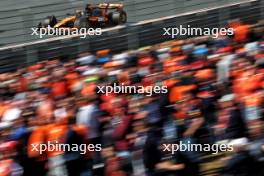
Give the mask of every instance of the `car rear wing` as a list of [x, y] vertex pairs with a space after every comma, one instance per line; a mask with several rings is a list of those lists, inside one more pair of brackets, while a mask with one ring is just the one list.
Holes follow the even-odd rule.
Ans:
[[101, 3], [97, 5], [99, 8], [105, 8], [114, 9], [118, 8], [119, 9], [123, 8], [123, 4], [113, 3]]

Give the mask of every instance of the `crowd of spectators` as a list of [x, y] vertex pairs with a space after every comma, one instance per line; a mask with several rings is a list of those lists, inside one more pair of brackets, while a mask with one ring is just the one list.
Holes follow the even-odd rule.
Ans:
[[[21, 68], [14, 72], [0, 74], [0, 176], [97, 176], [196, 176], [200, 175], [202, 161], [203, 156], [211, 155], [210, 152], [188, 151], [171, 153], [165, 152], [162, 148], [162, 144], [169, 143], [177, 144], [181, 141], [200, 144], [233, 143], [234, 150], [223, 157], [224, 164], [217, 174], [225, 176], [264, 176], [264, 154], [263, 122], [264, 74], [264, 51], [263, 28], [255, 28], [237, 21], [229, 25], [235, 29], [235, 36], [221, 36], [216, 39], [205, 37], [171, 41], [119, 54], [113, 54], [108, 50], [101, 50], [95, 54], [83, 53], [76, 59], [68, 60], [54, 59], [42, 61], [25, 68]], [[134, 86], [143, 86], [147, 89], [152, 86], [167, 86], [168, 92], [164, 93], [155, 93], [151, 96], [141, 93], [111, 93], [107, 96], [103, 93], [98, 91], [98, 86], [111, 86], [115, 83], [119, 85]], [[33, 144], [46, 144], [49, 142], [71, 144], [101, 144], [101, 151], [87, 151], [84, 155], [79, 151], [66, 151], [60, 150], [40, 152], [32, 149]]]

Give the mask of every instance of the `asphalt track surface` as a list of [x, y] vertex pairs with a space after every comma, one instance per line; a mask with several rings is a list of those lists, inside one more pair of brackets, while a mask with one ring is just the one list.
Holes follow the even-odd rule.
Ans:
[[[118, 0], [120, 1], [112, 0], [0, 0], [0, 47], [16, 44], [40, 40], [37, 36], [31, 36], [32, 31], [31, 28], [34, 27], [48, 15], [55, 15], [59, 20], [68, 14], [73, 13], [78, 9], [84, 9], [85, 5], [88, 3], [94, 4], [102, 2], [123, 3], [128, 16], [128, 24], [134, 23], [139, 21], [153, 19], [171, 15], [179, 14], [184, 12], [227, 4], [236, 2], [240, 2], [243, 0]], [[45, 36], [44, 39], [48, 38], [53, 36]]]

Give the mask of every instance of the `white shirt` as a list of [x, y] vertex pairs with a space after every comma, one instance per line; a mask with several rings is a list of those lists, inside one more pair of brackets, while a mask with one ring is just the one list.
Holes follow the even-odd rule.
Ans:
[[3, 116], [2, 121], [11, 121], [15, 120], [19, 118], [22, 111], [18, 108], [13, 108], [9, 109], [5, 112]]
[[87, 126], [89, 129], [89, 138], [94, 138], [98, 136], [98, 128], [97, 124], [94, 123], [96, 120], [93, 113], [96, 108], [92, 103], [91, 105], [87, 105], [80, 108], [77, 114], [76, 121], [77, 124], [81, 124]]

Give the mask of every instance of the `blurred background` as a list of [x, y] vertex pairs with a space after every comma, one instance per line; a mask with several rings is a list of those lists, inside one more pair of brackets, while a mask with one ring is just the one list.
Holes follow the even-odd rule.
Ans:
[[[16, 4], [12, 1], [2, 1], [0, 9], [1, 18], [0, 55], [0, 176], [119, 176], [257, 176], [264, 176], [264, 155], [263, 122], [264, 55], [263, 24], [264, 1], [186, 1], [169, 0], [163, 1], [123, 1], [126, 12], [129, 20], [126, 24], [103, 29], [103, 35], [84, 38], [69, 36], [63, 36], [40, 40], [34, 39], [27, 32], [49, 13], [62, 18], [68, 11], [72, 13], [76, 9], [85, 7], [86, 1], [25, 1]], [[165, 27], [176, 27], [180, 25], [189, 25], [193, 27], [232, 27], [235, 32], [233, 36], [220, 36], [214, 39], [209, 36], [178, 36], [175, 40], [163, 35]], [[114, 84], [130, 86], [167, 86], [169, 92], [148, 96], [144, 93], [118, 94], [107, 95], [98, 91], [98, 86], [113, 86]], [[230, 152], [221, 152], [213, 155], [211, 151], [190, 151], [170, 153], [163, 150], [163, 144], [177, 144], [181, 142], [195, 144], [220, 144], [233, 145], [234, 150]], [[58, 142], [64, 144], [101, 144], [102, 150], [83, 154], [79, 151], [66, 151], [58, 150], [41, 153], [33, 150], [32, 144], [46, 144], [50, 142]]]

